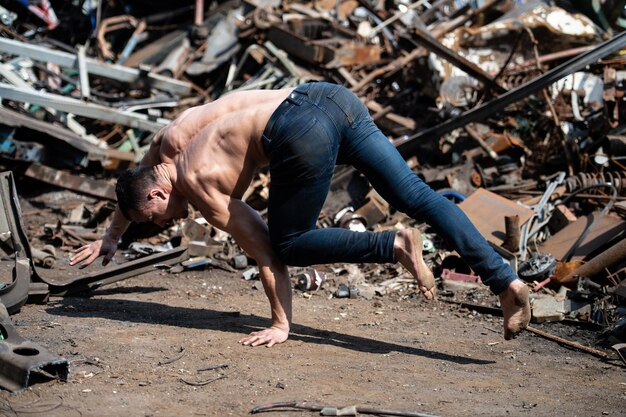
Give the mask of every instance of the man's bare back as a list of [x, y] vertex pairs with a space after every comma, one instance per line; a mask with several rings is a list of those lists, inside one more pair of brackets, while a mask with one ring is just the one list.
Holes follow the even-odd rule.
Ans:
[[266, 165], [268, 161], [262, 146], [261, 137], [264, 129], [272, 113], [291, 92], [292, 88], [279, 90], [247, 91], [233, 93], [207, 105], [189, 109], [163, 130], [160, 149], [160, 162], [173, 162], [178, 168], [178, 178], [185, 179], [179, 183], [185, 194], [193, 194], [195, 190], [212, 188], [216, 191], [234, 198], [241, 198], [251, 182], [256, 169], [260, 166]]

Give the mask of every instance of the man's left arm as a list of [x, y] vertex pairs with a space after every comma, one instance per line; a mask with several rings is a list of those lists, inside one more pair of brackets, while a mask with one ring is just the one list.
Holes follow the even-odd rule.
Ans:
[[270, 328], [255, 332], [240, 340], [241, 344], [254, 346], [265, 345], [269, 347], [287, 340], [289, 333], [292, 316], [292, 296], [291, 283], [287, 267], [280, 261], [271, 247], [268, 227], [259, 214], [242, 200], [225, 197], [219, 203], [215, 202], [205, 211], [198, 207], [203, 214], [211, 224], [231, 234], [241, 248], [252, 258], [257, 262], [260, 276], [266, 295], [269, 300], [271, 308], [272, 324]]

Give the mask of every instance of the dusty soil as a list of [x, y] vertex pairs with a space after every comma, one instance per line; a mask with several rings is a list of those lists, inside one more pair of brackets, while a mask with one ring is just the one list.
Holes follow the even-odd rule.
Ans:
[[[307, 294], [294, 290], [294, 325], [288, 342], [271, 348], [238, 345], [240, 337], [269, 325], [269, 306], [257, 283], [243, 280], [240, 275], [213, 269], [175, 274], [159, 271], [122, 281], [95, 291], [90, 297], [53, 298], [45, 305], [28, 304], [12, 319], [20, 334], [70, 361], [71, 367], [68, 382], [42, 379], [19, 393], [0, 392], [0, 416], [246, 416], [254, 406], [273, 402], [295, 400], [334, 406], [354, 405], [424, 413], [442, 416], [511, 415], [623, 416], [626, 408], [626, 373], [617, 360], [605, 361], [525, 332], [514, 341], [504, 341], [501, 335], [501, 317], [478, 314], [440, 299], [430, 302], [403, 292], [383, 297], [347, 299], [331, 298], [326, 290]], [[537, 327], [592, 345], [598, 333], [565, 324], [548, 324]], [[54, 270], [44, 272], [60, 277], [79, 273], [63, 259], [59, 260]], [[264, 414], [286, 416], [320, 415], [316, 412], [288, 409]], [[487, 294], [484, 302], [495, 306], [496, 297]], [[226, 365], [217, 369], [197, 370]], [[206, 385], [189, 385], [209, 381]]]

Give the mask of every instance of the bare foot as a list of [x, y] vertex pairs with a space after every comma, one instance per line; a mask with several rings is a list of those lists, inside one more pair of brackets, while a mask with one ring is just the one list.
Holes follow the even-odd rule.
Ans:
[[413, 275], [417, 282], [419, 289], [424, 295], [429, 300], [434, 298], [436, 294], [435, 280], [433, 274], [424, 261], [422, 256], [423, 246], [421, 235], [418, 229], [405, 229], [398, 232], [395, 237], [394, 244], [394, 252], [397, 260]]
[[503, 292], [499, 296], [504, 318], [504, 339], [509, 340], [515, 338], [521, 331], [527, 327], [531, 317], [531, 313], [529, 301], [529, 289], [520, 279], [511, 282], [508, 288]]

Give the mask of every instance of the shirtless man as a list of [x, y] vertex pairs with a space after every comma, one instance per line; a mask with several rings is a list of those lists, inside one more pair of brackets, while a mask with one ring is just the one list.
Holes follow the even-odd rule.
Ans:
[[[373, 186], [393, 207], [430, 224], [442, 237], [450, 242], [472, 268], [500, 299], [504, 315], [504, 337], [509, 340], [527, 326], [530, 316], [528, 289], [494, 251], [458, 207], [432, 190], [411, 171], [404, 160], [373, 122], [366, 108], [354, 94], [337, 85], [322, 82], [304, 84], [294, 89], [247, 91], [233, 93], [211, 103], [189, 109], [156, 134], [139, 167], [129, 170], [120, 176], [117, 186], [118, 206], [111, 224], [102, 239], [78, 249], [69, 264], [86, 266], [102, 255], [105, 266], [117, 250], [117, 243], [130, 221], [151, 222], [164, 226], [174, 219], [187, 217], [188, 202], [196, 207], [210, 224], [231, 234], [244, 251], [257, 262], [262, 282], [271, 307], [272, 326], [239, 340], [243, 345], [273, 345], [287, 340], [292, 318], [291, 283], [286, 265], [302, 266], [340, 262], [399, 262], [415, 277], [419, 289], [428, 300], [436, 297], [434, 277], [422, 258], [422, 243], [419, 231], [412, 229], [378, 232], [356, 232], [338, 228], [316, 229], [316, 223], [329, 189], [335, 164], [351, 164], [365, 175]], [[257, 168], [268, 164], [271, 178], [267, 225], [258, 213], [241, 200]]]

